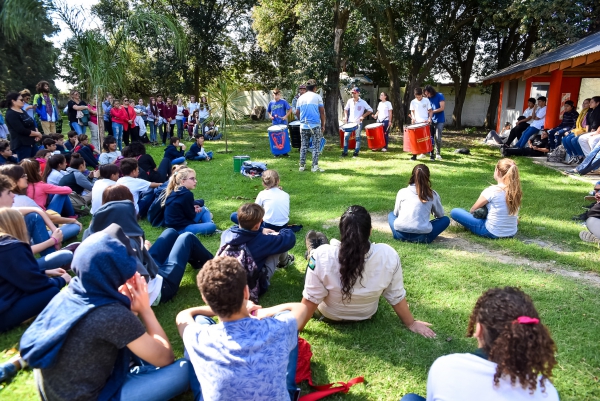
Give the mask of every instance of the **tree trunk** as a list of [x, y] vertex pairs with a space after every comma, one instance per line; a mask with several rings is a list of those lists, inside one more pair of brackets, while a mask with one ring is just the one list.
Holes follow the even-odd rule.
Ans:
[[198, 101], [200, 99], [199, 94], [200, 96], [200, 86], [199, 82], [200, 78], [200, 67], [198, 64], [199, 60], [196, 60], [196, 62], [194, 66], [194, 95]]
[[467, 93], [470, 78], [473, 68], [474, 61], [476, 54], [476, 47], [480, 32], [480, 29], [475, 29], [472, 33], [472, 41], [466, 56], [465, 60], [457, 59], [460, 60], [460, 83], [455, 82], [455, 106], [453, 112], [453, 120], [454, 126], [458, 128], [462, 126], [462, 112]]
[[346, 29], [350, 13], [350, 9], [340, 9], [340, 1], [338, 0], [335, 5], [334, 12], [334, 35], [332, 63], [327, 75], [327, 84], [325, 87], [325, 95], [324, 104], [326, 119], [325, 134], [330, 135], [338, 135], [339, 127], [337, 101], [338, 103], [339, 85], [340, 80], [339, 77], [342, 58], [343, 40], [343, 36]]
[[497, 109], [500, 96], [500, 87], [501, 83], [495, 82], [497, 83], [492, 84], [492, 89], [490, 97], [490, 101], [486, 115], [484, 123], [484, 127], [490, 129], [495, 129]]

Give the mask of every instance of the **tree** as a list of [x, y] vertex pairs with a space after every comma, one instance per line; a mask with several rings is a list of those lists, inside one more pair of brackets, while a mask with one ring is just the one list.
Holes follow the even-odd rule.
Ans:
[[226, 146], [225, 152], [228, 153], [228, 136], [229, 128], [234, 127], [236, 123], [243, 115], [243, 109], [246, 104], [246, 98], [239, 85], [225, 77], [219, 77], [212, 82], [207, 88], [209, 102], [211, 110], [212, 116], [219, 122], [219, 126], [224, 137]]

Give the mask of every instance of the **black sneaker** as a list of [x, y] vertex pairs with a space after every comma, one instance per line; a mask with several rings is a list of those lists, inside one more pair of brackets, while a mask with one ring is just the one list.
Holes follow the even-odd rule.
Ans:
[[435, 161], [435, 155], [434, 157], [433, 152], [430, 157], [430, 161]]
[[310, 230], [307, 234], [305, 238], [305, 241], [307, 250], [305, 253], [305, 259], [307, 259], [307, 261], [310, 254], [310, 253], [320, 245], [319, 239], [316, 231], [312, 230]]
[[359, 155], [359, 153], [358, 152], [354, 152], [353, 155], [353, 157], [358, 157]]
[[411, 160], [416, 161], [417, 159], [417, 155], [415, 154], [414, 153], [410, 159]]
[[346, 152], [342, 152], [341, 157], [347, 157], [348, 155], [348, 153]]

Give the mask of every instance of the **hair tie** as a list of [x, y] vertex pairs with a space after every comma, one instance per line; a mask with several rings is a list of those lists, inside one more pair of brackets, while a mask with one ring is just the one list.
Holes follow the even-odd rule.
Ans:
[[511, 323], [516, 324], [516, 323], [521, 324], [527, 324], [536, 325], [540, 322], [538, 318], [533, 318], [526, 316], [520, 316]]

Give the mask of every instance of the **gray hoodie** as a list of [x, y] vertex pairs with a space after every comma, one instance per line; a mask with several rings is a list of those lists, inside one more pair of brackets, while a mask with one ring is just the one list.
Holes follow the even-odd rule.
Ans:
[[421, 234], [426, 234], [432, 232], [432, 226], [430, 222], [431, 213], [437, 218], [444, 216], [444, 210], [439, 195], [433, 190], [433, 199], [423, 203], [419, 198], [417, 194], [415, 185], [414, 184], [400, 190], [397, 195], [393, 214], [397, 217], [394, 222], [394, 229], [401, 232]]

